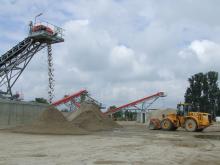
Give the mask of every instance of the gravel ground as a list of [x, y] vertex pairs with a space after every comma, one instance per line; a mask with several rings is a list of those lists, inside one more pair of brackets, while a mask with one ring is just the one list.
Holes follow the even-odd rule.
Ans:
[[220, 164], [220, 125], [213, 126], [201, 133], [190, 133], [180, 129], [174, 132], [158, 131], [150, 131], [146, 129], [144, 125], [131, 122], [120, 122], [124, 127], [113, 131], [97, 132], [90, 135], [38, 135], [28, 134], [12, 133], [5, 131], [0, 131], [0, 165], [28, 165], [32, 164], [37, 165], [55, 165], [106, 164], [115, 164], [124, 165], [122, 164], [141, 165], [145, 164], [152, 165], [161, 165], [166, 164], [173, 165], [177, 164], [190, 165], [190, 164], [197, 165], [215, 165]]

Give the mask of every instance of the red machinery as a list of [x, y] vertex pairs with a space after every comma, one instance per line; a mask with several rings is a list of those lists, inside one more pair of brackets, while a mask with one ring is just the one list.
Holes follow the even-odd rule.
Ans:
[[50, 27], [43, 25], [36, 25], [32, 27], [32, 32], [45, 31], [50, 34], [52, 35], [54, 33], [52, 29]]
[[146, 109], [151, 105], [160, 97], [165, 97], [165, 96], [164, 92], [159, 92], [155, 94], [150, 96], [145, 97], [129, 103], [118, 107], [114, 109], [108, 110], [110, 111], [105, 112], [105, 114], [109, 115], [117, 112], [121, 110], [126, 109], [132, 107], [136, 108], [137, 109], [141, 110], [142, 109], [137, 107], [138, 104], [142, 104], [142, 108], [143, 108], [143, 104], [144, 104], [148, 101], [152, 100], [151, 104], [150, 102], [147, 108]]
[[78, 109], [80, 106], [79, 100], [78, 102], [77, 99], [83, 95], [87, 95], [88, 93], [88, 91], [83, 89], [84, 90], [81, 90], [78, 92], [63, 98], [59, 100], [52, 103], [53, 106], [58, 106], [62, 104], [66, 104], [65, 103], [69, 102], [73, 103]]
[[79, 108], [80, 108], [80, 106], [81, 102], [86, 101], [86, 102], [95, 103], [97, 105], [101, 108], [102, 108], [102, 104], [97, 101], [93, 98], [89, 96], [89, 94], [87, 90], [84, 89], [79, 91], [78, 92], [71, 95], [65, 97], [59, 100], [52, 103], [53, 106], [58, 106], [63, 104], [70, 103], [70, 106], [74, 106], [73, 108], [71, 107], [71, 112], [74, 109], [75, 110]]

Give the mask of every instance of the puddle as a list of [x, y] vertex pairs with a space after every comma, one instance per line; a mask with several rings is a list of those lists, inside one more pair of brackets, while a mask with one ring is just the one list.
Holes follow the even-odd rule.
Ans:
[[202, 139], [207, 139], [216, 140], [220, 140], [220, 135], [194, 135], [194, 137]]

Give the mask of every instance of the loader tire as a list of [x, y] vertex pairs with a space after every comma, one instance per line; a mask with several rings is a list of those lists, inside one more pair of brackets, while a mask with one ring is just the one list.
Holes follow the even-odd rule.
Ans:
[[195, 132], [197, 129], [197, 125], [195, 120], [191, 119], [187, 119], [185, 123], [185, 129], [190, 132]]
[[162, 130], [169, 131], [171, 131], [173, 129], [173, 125], [171, 121], [167, 119], [165, 119], [161, 121], [161, 126]]

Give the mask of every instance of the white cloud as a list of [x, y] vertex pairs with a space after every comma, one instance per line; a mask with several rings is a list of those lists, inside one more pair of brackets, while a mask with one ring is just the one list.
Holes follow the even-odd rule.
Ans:
[[214, 42], [207, 40], [203, 40], [201, 41], [193, 41], [190, 46], [189, 48], [196, 54], [199, 60], [203, 63], [209, 63], [214, 61], [212, 60], [220, 60], [220, 44], [218, 44]]
[[209, 40], [194, 40], [196, 41], [192, 41], [190, 45], [185, 49], [179, 52], [179, 56], [184, 59], [188, 59], [189, 60], [190, 58], [197, 57], [197, 58], [199, 61], [201, 63], [205, 65], [206, 64], [212, 64], [220, 61], [220, 44], [214, 42]]
[[[57, 45], [53, 45], [53, 51], [56, 86], [56, 98], [61, 98], [64, 94], [77, 91], [81, 88], [87, 88], [99, 100], [108, 105], [113, 104], [119, 105], [128, 101], [160, 91], [164, 91], [168, 93], [168, 98], [166, 98], [167, 106], [174, 106], [177, 102], [182, 101], [187, 84], [187, 78], [193, 74], [200, 72], [206, 72], [210, 70], [220, 71], [219, 60], [220, 44], [220, 23], [217, 16], [220, 14], [218, 7], [220, 3], [218, 0], [202, 2], [198, 0], [193, 1], [189, 0], [178, 2], [169, 1], [141, 0], [136, 1], [130, 0], [123, 1], [109, 0], [104, 1], [100, 0], [88, 1], [86, 0], [74, 1], [65, 0], [60, 2], [52, 0], [46, 0], [42, 2], [38, 0], [28, 1], [29, 0], [17, 1], [13, 1], [3, 0], [0, 10], [1, 35], [0, 40], [1, 45], [6, 49], [6, 42], [9, 48], [24, 38], [28, 30], [28, 23], [34, 16], [40, 12], [45, 13], [39, 19], [46, 20], [57, 25], [61, 25], [65, 30], [65, 42]], [[47, 97], [47, 66], [46, 49], [35, 56], [17, 83], [14, 89], [15, 91], [22, 89], [26, 98], [42, 97]]]
[[173, 72], [167, 69], [159, 69], [158, 72], [158, 74], [162, 79], [167, 80], [174, 80], [175, 78], [175, 76]]
[[133, 68], [133, 65], [135, 61], [136, 61], [134, 52], [133, 50], [126, 47], [122, 45], [123, 46], [117, 46], [113, 48], [111, 53], [110, 56], [110, 62], [116, 67], [120, 67], [118, 68], [125, 66], [130, 66], [128, 67]]
[[132, 49], [127, 47], [123, 45], [118, 45], [114, 47], [113, 47], [110, 53], [109, 59], [110, 63], [111, 70], [117, 73], [115, 77], [119, 80], [133, 81], [137, 81], [141, 79], [150, 74], [152, 70], [152, 66], [147, 60], [147, 55], [145, 54], [139, 54]]
[[64, 27], [67, 31], [71, 30], [72, 32], [76, 33], [82, 30], [82, 28], [86, 28], [89, 24], [89, 20], [85, 19], [87, 20], [72, 20], [67, 22]]

